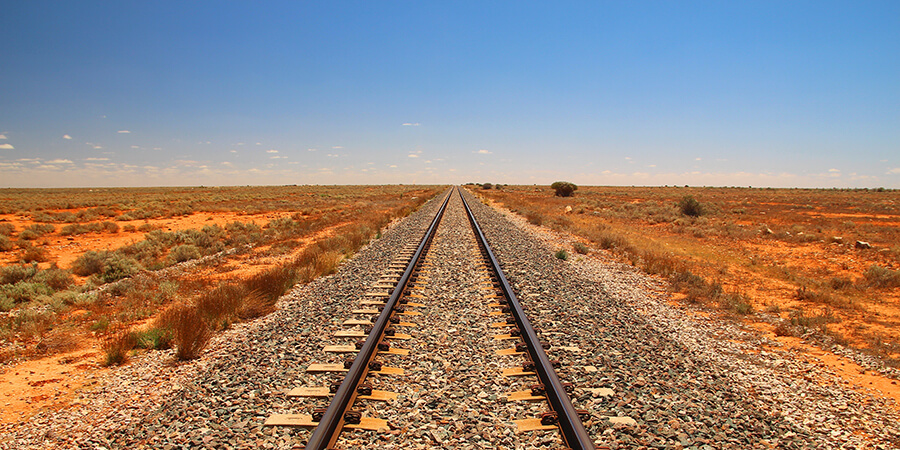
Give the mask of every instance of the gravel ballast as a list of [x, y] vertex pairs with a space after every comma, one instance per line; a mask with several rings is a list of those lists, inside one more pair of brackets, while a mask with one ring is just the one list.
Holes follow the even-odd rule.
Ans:
[[[552, 346], [548, 353], [561, 361], [560, 377], [575, 384], [574, 405], [592, 413], [585, 425], [599, 448], [900, 448], [899, 416], [892, 405], [848, 387], [841, 379], [733, 324], [689, 316], [667, 305], [662, 282], [598, 255], [561, 261], [553, 253], [567, 245], [565, 238], [539, 231], [518, 218], [493, 209], [465, 194], [531, 321]], [[83, 393], [78, 404], [58, 412], [37, 414], [30, 423], [0, 434], [0, 448], [301, 448], [310, 430], [262, 426], [269, 414], [310, 412], [314, 406], [327, 406], [327, 400], [288, 398], [285, 392], [297, 386], [325, 386], [337, 375], [306, 373], [309, 363], [340, 363], [346, 356], [322, 352], [325, 345], [350, 343], [333, 337], [361, 300], [402, 246], [419, 240], [439, 206], [442, 195], [392, 227], [340, 267], [337, 273], [297, 287], [280, 300], [276, 313], [218, 334], [199, 360], [175, 365], [171, 352], [150, 352], [105, 375], [97, 390]], [[535, 416], [547, 408], [542, 403], [506, 403], [504, 394], [525, 388], [529, 381], [505, 379], [498, 370], [521, 363], [520, 357], [495, 355], [495, 350], [512, 346], [492, 339], [490, 308], [481, 296], [473, 260], [475, 245], [458, 199], [453, 199], [429, 253], [428, 283], [421, 284], [425, 294], [415, 330], [400, 330], [413, 338], [393, 344], [411, 351], [409, 356], [384, 356], [386, 365], [404, 368], [405, 376], [375, 378], [375, 388], [402, 394], [391, 402], [367, 402], [361, 407], [368, 416], [389, 419], [392, 430], [345, 433], [344, 448], [560, 448], [556, 432], [516, 433], [511, 420]]]

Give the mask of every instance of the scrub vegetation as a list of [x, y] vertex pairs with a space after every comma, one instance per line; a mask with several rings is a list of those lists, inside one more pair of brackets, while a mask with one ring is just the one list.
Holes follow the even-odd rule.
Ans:
[[[161, 349], [175, 347], [178, 359], [196, 358], [215, 331], [274, 311], [277, 299], [294, 285], [335, 271], [340, 262], [378, 235], [390, 221], [408, 215], [442, 189], [429, 186], [284, 186], [272, 187], [113, 189], [0, 190], [0, 253], [6, 260], [0, 271], [0, 361], [51, 354], [55, 351], [46, 344], [65, 336], [83, 344], [99, 339], [106, 365], [122, 364], [135, 349]], [[42, 256], [39, 261], [26, 257], [37, 249]], [[108, 242], [124, 243], [113, 248]]]
[[692, 304], [716, 308], [737, 319], [773, 330], [776, 335], [806, 336], [811, 329], [822, 333], [826, 342], [851, 345], [879, 356], [889, 365], [900, 367], [900, 191], [880, 189], [869, 190], [654, 187], [579, 187], [576, 197], [558, 197], [554, 188], [543, 186], [507, 186], [502, 190], [478, 191], [480, 196], [502, 205], [525, 218], [530, 223], [569, 232], [581, 239], [572, 249], [579, 254], [602, 250], [649, 273], [669, 279], [676, 298]]

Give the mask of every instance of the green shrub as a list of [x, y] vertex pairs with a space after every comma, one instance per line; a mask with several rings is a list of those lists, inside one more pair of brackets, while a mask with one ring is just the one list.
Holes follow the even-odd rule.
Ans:
[[141, 332], [134, 333], [135, 339], [135, 347], [146, 349], [163, 350], [171, 348], [173, 344], [174, 335], [171, 329], [159, 327], [153, 327]]
[[6, 312], [12, 310], [15, 305], [14, 299], [7, 297], [4, 293], [0, 292], [0, 312]]
[[13, 284], [30, 279], [38, 273], [37, 265], [34, 264], [30, 265], [11, 265], [0, 268], [0, 284]]
[[45, 235], [43, 234], [51, 233], [55, 230], [55, 226], [48, 224], [34, 224], [25, 228], [23, 231], [28, 231], [33, 233], [39, 237]]
[[559, 250], [555, 253], [555, 257], [558, 259], [563, 260], [567, 260], [568, 258], [568, 253], [564, 250]]
[[703, 214], [703, 208], [701, 204], [695, 199], [689, 195], [684, 197], [679, 201], [678, 206], [679, 209], [683, 215], [694, 217], [698, 217]]
[[10, 236], [15, 233], [15, 226], [12, 224], [4, 222], [0, 222], [0, 236]]
[[8, 237], [4, 235], [0, 235], [0, 252], [4, 252], [12, 250], [15, 248], [14, 242]]
[[137, 229], [134, 225], [130, 224], [129, 224], [122, 226], [122, 230], [126, 232], [133, 232], [137, 231]]
[[578, 242], [573, 245], [575, 251], [580, 254], [586, 254], [589, 252], [589, 248], [585, 245], [579, 242]]
[[142, 270], [140, 264], [133, 258], [116, 253], [108, 253], [109, 257], [104, 260], [103, 265], [103, 269], [100, 275], [101, 279], [107, 283], [119, 280], [123, 278], [129, 277]]
[[81, 276], [89, 276], [101, 273], [103, 270], [105, 258], [106, 260], [109, 252], [105, 251], [87, 251], [78, 257], [72, 264], [71, 269], [74, 274]]
[[551, 188], [555, 190], [555, 196], [566, 197], [572, 196], [577, 189], [576, 185], [572, 183], [564, 181], [558, 181], [551, 184]]
[[485, 183], [482, 185], [482, 189], [487, 190], [488, 190], [492, 189], [493, 185], [490, 183]]
[[119, 233], [120, 229], [119, 225], [113, 222], [109, 221], [105, 221], [98, 224], [103, 232], [114, 233], [112, 234]]
[[44, 262], [48, 260], [47, 252], [44, 248], [40, 247], [31, 246], [27, 246], [24, 250], [21, 259], [24, 262]]
[[34, 240], [41, 236], [37, 233], [33, 231], [25, 229], [20, 234], [19, 232], [18, 239], [21, 241], [25, 241]]
[[59, 291], [67, 289], [73, 284], [73, 280], [69, 271], [58, 268], [55, 265], [47, 269], [40, 271], [33, 277], [34, 281], [46, 284], [56, 291]]
[[170, 253], [169, 256], [172, 261], [176, 263], [180, 263], [194, 259], [200, 258], [201, 255], [200, 250], [197, 246], [190, 244], [183, 244], [173, 248]]

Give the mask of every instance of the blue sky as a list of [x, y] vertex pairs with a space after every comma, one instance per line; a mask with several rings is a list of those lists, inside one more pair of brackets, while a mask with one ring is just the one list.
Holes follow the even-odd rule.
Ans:
[[562, 179], [585, 185], [730, 185], [821, 187], [900, 187], [900, 2], [728, 2], [235, 2], [67, 2], [2, 0], [0, 64], [0, 187], [309, 184], [456, 183], [546, 184]]

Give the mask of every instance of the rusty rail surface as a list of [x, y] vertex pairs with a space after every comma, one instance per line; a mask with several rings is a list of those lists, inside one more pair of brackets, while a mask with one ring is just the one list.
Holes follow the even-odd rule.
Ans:
[[508, 300], [511, 313], [514, 317], [535, 367], [535, 371], [544, 386], [545, 394], [551, 407], [558, 417], [558, 423], [563, 439], [568, 447], [574, 450], [586, 450], [595, 448], [593, 441], [588, 434], [577, 411], [572, 404], [563, 384], [553, 369], [551, 362], [543, 348], [521, 305], [501, 269], [498, 260], [491, 250], [486, 238], [475, 218], [473, 213], [460, 191], [460, 195], [479, 244], [499, 282], [500, 288]]

